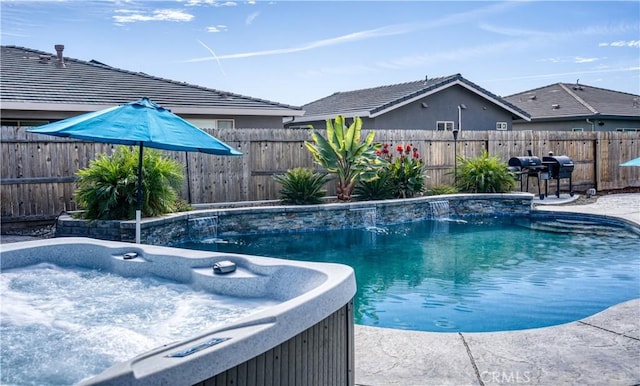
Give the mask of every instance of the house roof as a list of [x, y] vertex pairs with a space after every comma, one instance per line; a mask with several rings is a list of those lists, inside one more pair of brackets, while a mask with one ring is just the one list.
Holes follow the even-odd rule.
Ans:
[[0, 100], [3, 109], [27, 110], [82, 111], [94, 111], [147, 97], [175, 113], [190, 114], [260, 116], [295, 116], [304, 114], [301, 108], [284, 104], [157, 77], [112, 67], [94, 60], [85, 61], [67, 57], [59, 51], [65, 65], [62, 65], [57, 53], [53, 54], [28, 48], [13, 46], [1, 46], [0, 63]]
[[382, 114], [453, 86], [461, 86], [471, 91], [511, 112], [517, 118], [529, 120], [527, 113], [498, 96], [465, 79], [459, 73], [455, 75], [377, 87], [352, 91], [338, 92], [326, 97], [302, 106], [305, 111], [305, 116], [295, 118], [293, 122], [305, 122], [329, 119], [337, 115], [343, 115], [350, 118], [355, 116], [373, 118]]
[[557, 83], [505, 97], [506, 100], [529, 113], [533, 120], [538, 120], [598, 117], [626, 117], [640, 119], [640, 95], [631, 94], [579, 84]]

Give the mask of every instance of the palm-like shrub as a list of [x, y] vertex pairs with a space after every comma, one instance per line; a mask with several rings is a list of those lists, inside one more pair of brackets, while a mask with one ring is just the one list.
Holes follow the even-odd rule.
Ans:
[[458, 189], [455, 187], [450, 185], [446, 185], [442, 184], [443, 185], [438, 185], [434, 186], [427, 190], [427, 195], [432, 196], [438, 195], [453, 194], [458, 193]]
[[274, 179], [283, 186], [279, 192], [281, 196], [281, 201], [286, 204], [294, 204], [298, 205], [311, 204], [318, 204], [327, 193], [324, 187], [329, 179], [327, 173], [316, 172], [308, 168], [300, 167], [288, 170], [284, 175], [275, 175]]
[[383, 163], [376, 154], [376, 150], [380, 146], [373, 143], [375, 133], [371, 130], [364, 140], [361, 139], [362, 121], [359, 117], [355, 117], [353, 123], [347, 127], [344, 115], [338, 115], [334, 121], [330, 119], [326, 120], [327, 139], [311, 128], [311, 136], [313, 143], [305, 142], [305, 146], [312, 154], [316, 162], [330, 173], [336, 174], [338, 179], [336, 189], [337, 198], [342, 201], [349, 201], [356, 184], [360, 180], [367, 180], [376, 177], [376, 171]]
[[502, 193], [511, 191], [515, 186], [515, 180], [508, 168], [507, 164], [495, 156], [490, 157], [485, 149], [479, 157], [468, 159], [461, 157], [457, 158], [460, 165], [458, 168], [456, 186], [461, 192], [474, 193]]
[[394, 187], [391, 170], [386, 167], [377, 171], [377, 178], [371, 179], [364, 181], [359, 181], [354, 190], [358, 200], [364, 201], [373, 200], [381, 200], [394, 198]]
[[[88, 219], [97, 220], [134, 219], [137, 206], [138, 160], [139, 150], [123, 146], [118, 146], [111, 157], [103, 153], [94, 160], [90, 162], [89, 167], [78, 171], [76, 199], [80, 208], [84, 210], [83, 217]], [[171, 212], [178, 207], [182, 207], [178, 200], [178, 194], [184, 178], [181, 165], [174, 161], [161, 156], [161, 152], [151, 149], [146, 149], [143, 158], [143, 173], [142, 189], [143, 193], [142, 212], [144, 216], [156, 216]]]

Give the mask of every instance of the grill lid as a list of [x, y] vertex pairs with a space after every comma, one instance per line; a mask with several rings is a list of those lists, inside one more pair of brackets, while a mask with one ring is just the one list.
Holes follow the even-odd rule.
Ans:
[[574, 166], [572, 160], [567, 156], [546, 156], [544, 157], [543, 158], [543, 162], [548, 163], [554, 163], [560, 166], [561, 167], [572, 167]]
[[527, 167], [537, 167], [542, 165], [542, 162], [540, 158], [535, 156], [523, 156], [521, 157], [514, 157], [510, 158], [508, 162], [508, 166]]

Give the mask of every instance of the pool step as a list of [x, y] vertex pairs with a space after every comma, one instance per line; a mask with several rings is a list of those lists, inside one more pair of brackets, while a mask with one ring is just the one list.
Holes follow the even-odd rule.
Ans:
[[612, 227], [600, 223], [575, 220], [559, 219], [546, 221], [540, 220], [532, 221], [530, 227], [535, 230], [559, 233], [589, 234], [594, 235], [592, 234], [615, 236], [620, 236], [621, 232], [619, 232], [617, 228], [610, 228]]

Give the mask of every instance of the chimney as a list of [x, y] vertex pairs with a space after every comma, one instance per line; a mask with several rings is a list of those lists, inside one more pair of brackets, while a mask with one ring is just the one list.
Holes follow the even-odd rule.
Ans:
[[58, 61], [59, 62], [55, 65], [59, 68], [66, 68], [66, 64], [65, 64], [63, 55], [64, 45], [58, 44], [54, 46], [57, 53]]

